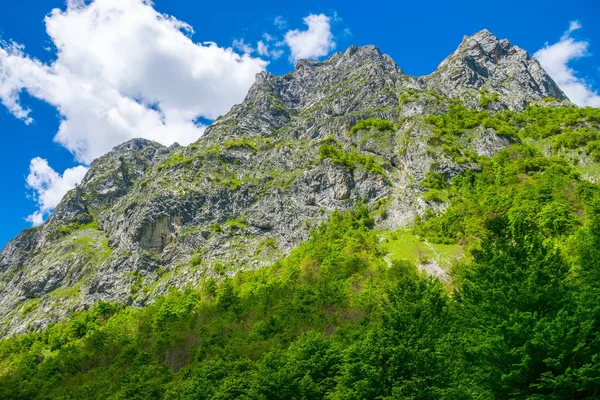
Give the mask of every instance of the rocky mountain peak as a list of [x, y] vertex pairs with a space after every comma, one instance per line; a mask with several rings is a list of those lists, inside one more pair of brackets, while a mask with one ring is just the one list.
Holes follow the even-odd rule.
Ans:
[[464, 36], [462, 41], [455, 52], [443, 61], [438, 68], [441, 67], [456, 57], [469, 58], [475, 60], [480, 64], [497, 63], [507, 57], [519, 54], [526, 59], [531, 59], [526, 51], [518, 47], [513, 45], [506, 39], [499, 39], [486, 29], [484, 29], [470, 36]]
[[359, 67], [367, 63], [386, 64], [394, 69], [399, 69], [395, 62], [387, 55], [382, 53], [376, 46], [372, 45], [358, 46], [352, 45], [343, 52], [337, 52], [332, 55], [323, 61], [308, 59], [301, 59], [296, 62], [294, 73], [305, 77], [310, 72], [322, 68], [342, 68], [350, 63], [355, 67]]
[[388, 55], [381, 52], [379, 48], [373, 45], [358, 46], [352, 45], [343, 52], [336, 53], [329, 57], [323, 64], [336, 66], [337, 68], [350, 64], [359, 67], [367, 63], [378, 64], [382, 68], [389, 71], [402, 72], [393, 59]]
[[[549, 97], [555, 98], [559, 100], [569, 100], [547, 73], [543, 69], [537, 60], [531, 57], [525, 50], [513, 45], [506, 39], [500, 40], [486, 29], [469, 36], [465, 36], [458, 48], [439, 65], [436, 71], [426, 77], [429, 86], [438, 92], [449, 97], [458, 97], [469, 100], [469, 91], [496, 92], [500, 96], [499, 100], [505, 107], [522, 111], [528, 101]], [[470, 103], [475, 104], [476, 96], [471, 92], [473, 99]]]
[[134, 138], [116, 146], [108, 153], [106, 155], [114, 156], [121, 153], [125, 155], [132, 152], [143, 151], [150, 148], [158, 150], [162, 150], [167, 147], [155, 141], [147, 139], [141, 138]]
[[[284, 127], [290, 127], [290, 121], [296, 117], [306, 122], [307, 113], [316, 113], [323, 117], [327, 115], [332, 117], [355, 113], [361, 113], [374, 108], [392, 108], [398, 105], [397, 93], [395, 93], [396, 81], [403, 73], [391, 57], [382, 53], [375, 45], [351, 46], [346, 51], [335, 53], [324, 61], [312, 60], [297, 60], [294, 71], [281, 76], [274, 76], [267, 72], [257, 73], [256, 79], [243, 102], [235, 107], [227, 114], [216, 121], [205, 133], [209, 136], [222, 138], [224, 134], [229, 137], [246, 134], [260, 134], [268, 136]], [[294, 132], [293, 136], [309, 134], [327, 135], [331, 133], [312, 125], [302, 127], [301, 132]], [[229, 125], [235, 119], [235, 128], [223, 130], [221, 128]]]
[[[109, 206], [118, 198], [126, 194], [129, 190], [144, 174], [150, 168], [160, 161], [164, 155], [169, 154], [169, 148], [151, 140], [135, 138], [116, 146], [108, 153], [92, 162], [89, 170], [80, 184], [64, 198], [48, 221], [50, 225], [55, 223], [66, 224], [74, 222], [81, 223], [87, 223], [86, 219], [93, 219], [89, 214], [94, 214]], [[84, 220], [81, 219], [81, 215], [85, 215]]]
[[88, 172], [84, 178], [80, 186], [88, 187], [94, 186], [96, 190], [104, 190], [108, 180], [114, 181], [117, 176], [123, 180], [123, 184], [129, 181], [137, 179], [144, 171], [154, 165], [160, 158], [160, 156], [169, 152], [169, 148], [159, 143], [147, 139], [135, 138], [116, 146], [109, 152], [103, 156], [93, 161]]
[[82, 186], [95, 181], [98, 176], [106, 174], [108, 170], [123, 168], [128, 164], [142, 162], [147, 166], [152, 164], [153, 159], [157, 156], [168, 152], [169, 148], [157, 142], [151, 140], [140, 138], [135, 138], [116, 146], [109, 152], [103, 156], [93, 161], [90, 169], [82, 181]]

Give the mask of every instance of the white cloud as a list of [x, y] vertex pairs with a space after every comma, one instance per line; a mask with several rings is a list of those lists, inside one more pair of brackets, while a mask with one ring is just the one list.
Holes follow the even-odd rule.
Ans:
[[89, 169], [81, 165], [71, 168], [65, 170], [62, 175], [58, 173], [49, 166], [47, 160], [37, 157], [30, 161], [29, 174], [26, 179], [28, 187], [34, 191], [33, 196], [37, 204], [37, 210], [25, 219], [35, 225], [39, 225], [44, 221], [44, 217], [56, 207], [64, 195], [81, 181]]
[[137, 137], [152, 139], [167, 145], [176, 141], [184, 145], [195, 140], [202, 134], [205, 126], [193, 123], [199, 117], [213, 119], [229, 110], [232, 105], [240, 102], [253, 82], [256, 73], [265, 69], [267, 62], [247, 55], [239, 55], [230, 48], [223, 48], [214, 43], [196, 43], [191, 40], [192, 28], [183, 22], [153, 10], [150, 0], [96, 0], [90, 3], [82, 0], [69, 0], [65, 11], [55, 9], [45, 18], [46, 30], [57, 50], [56, 60], [48, 64], [29, 57], [21, 45], [0, 43], [0, 99], [12, 114], [28, 123], [32, 121], [31, 112], [20, 100], [20, 92], [25, 92], [56, 107], [61, 116], [60, 126], [54, 140], [73, 152], [77, 160], [87, 164], [119, 143]]
[[288, 31], [285, 36], [285, 43], [289, 46], [291, 53], [291, 59], [295, 61], [302, 58], [315, 58], [326, 55], [335, 48], [336, 44], [333, 40], [330, 23], [330, 18], [323, 14], [312, 14], [304, 18], [304, 22], [308, 27], [306, 31], [294, 30]]
[[582, 27], [578, 21], [572, 21], [568, 30], [564, 33], [559, 42], [550, 45], [546, 44], [543, 48], [537, 51], [534, 55], [538, 60], [542, 66], [569, 98], [572, 102], [580, 106], [587, 106], [600, 107], [600, 94], [590, 86], [584, 79], [577, 77], [577, 72], [567, 65], [571, 61], [583, 57], [589, 54], [587, 50], [589, 45], [587, 41], [577, 40], [570, 35]]

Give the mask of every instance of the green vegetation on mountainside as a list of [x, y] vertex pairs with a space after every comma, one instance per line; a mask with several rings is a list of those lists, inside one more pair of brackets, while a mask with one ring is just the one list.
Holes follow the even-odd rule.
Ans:
[[390, 121], [379, 118], [371, 118], [359, 121], [350, 129], [349, 135], [351, 136], [360, 130], [369, 130], [374, 129], [380, 132], [387, 132], [385, 131], [393, 132], [397, 130], [397, 125]]
[[[467, 134], [467, 140], [472, 139], [468, 134], [471, 129], [478, 127], [491, 128], [498, 134], [533, 145], [540, 150], [544, 150], [549, 146], [555, 155], [561, 153], [573, 151], [577, 154], [585, 154], [596, 162], [600, 161], [600, 109], [589, 107], [582, 108], [570, 107], [529, 106], [521, 113], [509, 110], [496, 113], [484, 111], [470, 110], [460, 105], [451, 107], [448, 113], [426, 117], [425, 121], [435, 125], [433, 140], [442, 143], [451, 143], [454, 137]], [[579, 160], [574, 164], [579, 168]]]
[[[269, 268], [228, 275], [223, 272], [181, 292], [174, 290], [141, 310], [102, 302], [44, 330], [0, 341], [0, 399], [322, 399], [392, 399], [595, 398], [600, 391], [600, 253], [600, 186], [582, 179], [578, 167], [562, 156], [547, 157], [526, 140], [568, 139], [587, 146], [599, 137], [584, 143], [577, 138], [586, 130], [598, 133], [597, 109], [530, 107], [524, 113], [503, 112], [495, 114], [455, 107], [448, 114], [425, 118], [436, 127], [434, 134], [450, 143], [482, 125], [511, 138], [515, 144], [490, 158], [477, 155], [479, 170], [469, 170], [448, 181], [440, 171], [431, 171], [423, 183], [427, 201], [447, 202], [447, 207], [424, 213], [410, 230], [383, 232], [376, 230], [373, 217], [385, 214], [361, 205], [345, 213], [334, 213], [329, 221], [314, 231], [309, 241]], [[332, 140], [324, 140], [319, 155], [350, 168], [383, 169], [382, 160], [357, 157]], [[452, 270], [449, 285], [417, 271], [416, 265], [431, 259]], [[243, 219], [229, 221], [224, 227], [233, 229], [244, 224]], [[234, 147], [255, 151], [249, 145], [237, 143]]]
[[381, 175], [385, 175], [384, 168], [386, 161], [382, 157], [370, 155], [365, 155], [354, 149], [350, 150], [349, 152], [341, 148], [340, 144], [334, 138], [326, 138], [323, 142], [318, 151], [321, 159], [331, 159], [334, 164], [342, 165], [351, 169], [360, 166], [369, 171]]
[[[444, 213], [436, 214], [430, 209], [423, 217], [417, 219], [414, 232], [436, 243], [463, 243], [475, 248], [485, 232], [484, 222], [500, 210], [508, 213], [527, 212], [530, 218], [537, 219], [544, 234], [568, 235], [583, 222], [582, 197], [591, 184], [578, 178], [582, 172], [579, 162], [562, 156], [544, 156], [530, 140], [531, 145], [515, 144], [491, 158], [477, 157], [481, 171], [469, 170], [446, 183], [442, 174], [430, 173], [423, 184], [429, 191], [424, 195], [425, 200], [449, 201], [449, 207]], [[574, 140], [580, 136], [582, 131], [593, 132], [600, 138], [600, 110], [592, 108], [569, 108], [529, 107], [522, 113], [507, 111], [493, 114], [456, 107], [446, 115], [426, 117], [426, 120], [438, 128], [433, 132], [445, 136], [464, 134], [467, 129], [481, 126], [494, 128], [497, 133], [509, 135], [516, 140], [539, 139], [550, 137], [556, 141]]]
[[486, 220], [500, 212], [521, 217], [525, 215], [535, 221], [544, 235], [569, 235], [584, 222], [582, 198], [593, 184], [577, 179], [578, 172], [563, 159], [544, 157], [534, 148], [523, 145], [515, 145], [502, 151], [490, 159], [481, 159], [481, 172], [469, 171], [454, 178], [449, 186], [432, 188], [427, 194], [434, 192], [450, 200], [449, 207], [442, 213], [426, 212], [423, 217], [417, 219], [413, 232], [439, 243], [460, 243], [474, 246], [484, 237]]

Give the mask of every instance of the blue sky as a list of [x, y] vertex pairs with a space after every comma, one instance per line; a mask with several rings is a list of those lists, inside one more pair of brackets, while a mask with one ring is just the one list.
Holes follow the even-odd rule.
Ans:
[[331, 1], [196, 2], [177, 0], [157, 0], [151, 5], [140, 0], [105, 0], [85, 1], [24, 0], [4, 2], [0, 15], [0, 107], [0, 131], [5, 144], [0, 162], [3, 195], [0, 199], [0, 247], [24, 228], [45, 218], [64, 193], [82, 177], [90, 161], [121, 141], [141, 135], [167, 143], [174, 140], [185, 143], [201, 135], [205, 122], [228, 110], [230, 106], [241, 101], [256, 72], [264, 69], [277, 75], [293, 70], [293, 58], [320, 58], [353, 45], [375, 44], [394, 59], [406, 74], [427, 75], [468, 35], [485, 28], [536, 55], [559, 84], [574, 94], [580, 104], [600, 105], [600, 23], [600, 3], [594, 0], [559, 3], [544, 1], [504, 1], [499, 5], [477, 1], [453, 2], [375, 2]]

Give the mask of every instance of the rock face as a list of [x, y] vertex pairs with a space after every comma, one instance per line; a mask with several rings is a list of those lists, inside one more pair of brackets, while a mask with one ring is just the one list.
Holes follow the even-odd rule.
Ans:
[[[140, 306], [172, 287], [194, 286], [207, 276], [234, 274], [237, 270], [268, 265], [308, 238], [310, 230], [329, 218], [332, 211], [348, 209], [360, 201], [386, 208], [387, 218], [377, 221], [382, 228], [394, 228], [411, 223], [424, 209], [444, 207], [421, 199], [421, 182], [431, 170], [450, 177], [477, 166], [469, 161], [468, 154], [492, 155], [510, 143], [491, 129], [475, 130], [469, 139], [457, 138], [458, 154], [452, 154], [434, 139], [433, 128], [422, 117], [445, 112], [460, 99], [467, 107], [522, 110], [528, 102], [551, 96], [563, 101], [566, 96], [526, 52], [484, 31], [464, 39], [457, 51], [447, 58], [433, 74], [421, 78], [405, 75], [392, 59], [373, 46], [351, 47], [323, 62], [300, 60], [293, 71], [280, 77], [261, 72], [243, 102], [209, 126], [204, 136], [190, 146], [168, 148], [148, 140], [135, 139], [114, 148], [111, 152], [93, 162], [80, 186], [68, 193], [44, 225], [23, 231], [0, 252], [0, 336], [38, 328], [100, 300], [117, 301]], [[394, 129], [363, 129], [350, 134], [350, 130], [358, 121], [375, 117], [397, 122]]]

